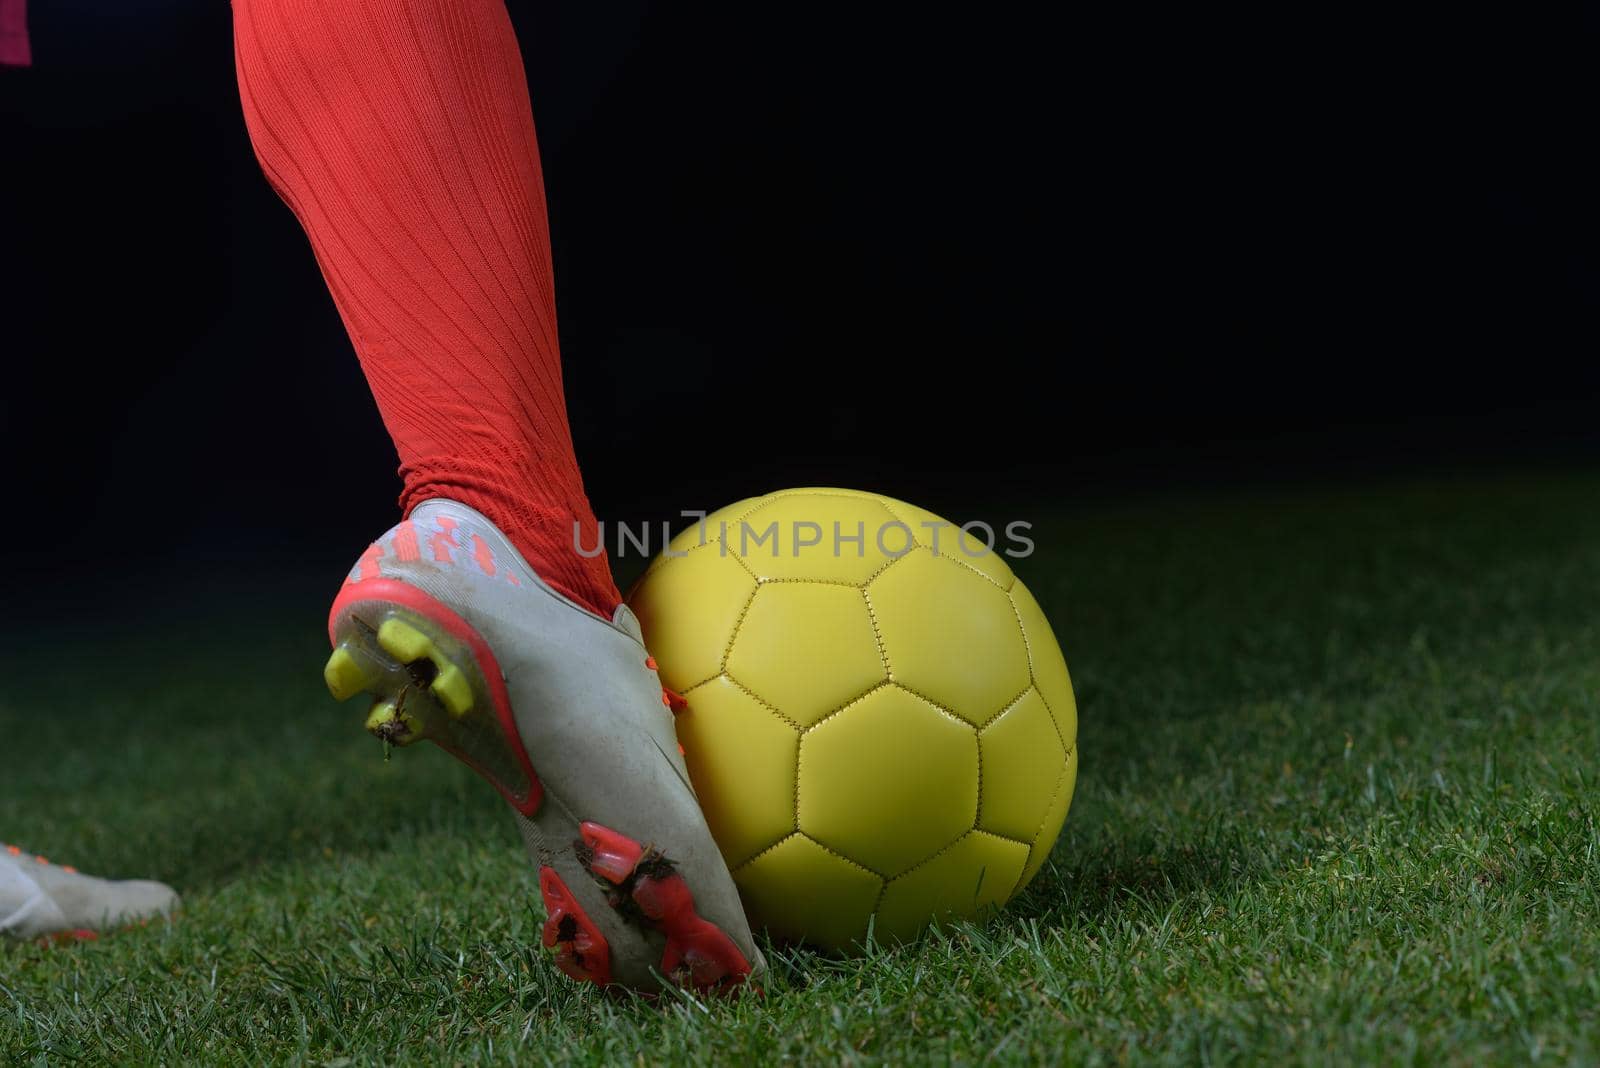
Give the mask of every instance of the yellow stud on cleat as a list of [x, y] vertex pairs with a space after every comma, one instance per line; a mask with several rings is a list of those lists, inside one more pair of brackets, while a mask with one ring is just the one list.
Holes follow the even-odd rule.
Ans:
[[324, 680], [332, 696], [339, 701], [343, 701], [366, 689], [372, 680], [370, 675], [347, 649], [342, 646], [333, 651], [324, 667]]
[[455, 665], [448, 663], [432, 683], [430, 689], [452, 716], [459, 719], [472, 709], [473, 700], [471, 687], [465, 674]]
[[335, 649], [325, 664], [324, 677], [330, 691], [340, 701], [362, 692], [373, 695], [364, 729], [386, 744], [403, 747], [429, 739], [457, 754], [469, 754], [468, 761], [521, 798], [534, 790], [492, 707], [471, 646], [435, 623], [392, 608], [372, 608], [363, 619], [351, 614], [342, 618]]
[[379, 645], [403, 664], [408, 664], [424, 658], [433, 659], [435, 654], [433, 642], [422, 632], [402, 620], [391, 618], [384, 621], [379, 628], [377, 637]]
[[369, 733], [395, 745], [404, 746], [421, 739], [420, 726], [412, 716], [402, 711], [393, 702], [381, 701], [374, 704], [365, 725]]

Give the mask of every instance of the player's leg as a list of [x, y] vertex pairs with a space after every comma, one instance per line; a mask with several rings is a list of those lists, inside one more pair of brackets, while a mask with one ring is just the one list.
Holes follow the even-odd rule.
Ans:
[[518, 812], [551, 917], [544, 937], [569, 975], [651, 987], [651, 968], [702, 987], [737, 980], [761, 965], [735, 891], [689, 787], [665, 698], [631, 615], [619, 603], [604, 557], [586, 558], [577, 551], [573, 526], [593, 527], [565, 417], [541, 174], [519, 50], [502, 0], [234, 0], [239, 84], [249, 131], [266, 174], [303, 223], [400, 455], [407, 518], [373, 544], [353, 569], [331, 613], [328, 682], [336, 695], [373, 694], [368, 729], [392, 742], [433, 739], [484, 773]]
[[0, 843], [0, 936], [21, 939], [46, 937], [93, 938], [98, 932], [168, 914], [178, 906], [178, 896], [164, 884], [144, 880], [112, 881], [82, 874], [70, 866], [53, 864], [44, 857], [30, 854], [16, 846]]
[[244, 114], [265, 175], [303, 223], [399, 454], [404, 512], [435, 496], [469, 505], [493, 520], [553, 587], [607, 616], [619, 601], [604, 555], [588, 559], [574, 551], [574, 521], [585, 527], [583, 545], [595, 545], [593, 522], [572, 445], [564, 401], [542, 177], [520, 54], [502, 0], [450, 3], [415, 0], [250, 0], [236, 4], [236, 49]]

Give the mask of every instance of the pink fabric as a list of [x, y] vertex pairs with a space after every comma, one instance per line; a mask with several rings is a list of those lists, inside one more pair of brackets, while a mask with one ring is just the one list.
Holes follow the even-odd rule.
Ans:
[[26, 0], [0, 0], [0, 65], [21, 66], [31, 66], [31, 52], [26, 23]]

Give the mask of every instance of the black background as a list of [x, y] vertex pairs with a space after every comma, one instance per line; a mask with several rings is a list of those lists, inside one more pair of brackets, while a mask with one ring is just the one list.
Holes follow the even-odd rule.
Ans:
[[[789, 484], [830, 483], [882, 489], [963, 518], [1175, 486], [1278, 485], [1489, 465], [1587, 462], [1596, 454], [1600, 292], [1592, 140], [1597, 19], [1592, 12], [1454, 12], [1430, 26], [1330, 7], [1161, 9], [1153, 6], [916, 8], [618, 3], [547, 5], [511, 0], [528, 70], [549, 195], [569, 406], [591, 494], [606, 520], [670, 514]], [[395, 459], [301, 231], [257, 171], [238, 110], [226, 3], [32, 0], [35, 68], [0, 71], [0, 239], [7, 279], [0, 291], [9, 596], [44, 600], [177, 567], [197, 582], [291, 566], [336, 580], [363, 544], [394, 520]]]

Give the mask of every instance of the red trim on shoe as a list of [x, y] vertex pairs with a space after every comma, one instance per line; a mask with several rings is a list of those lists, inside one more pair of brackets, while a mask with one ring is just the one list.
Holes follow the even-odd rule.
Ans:
[[564, 974], [581, 981], [587, 980], [606, 987], [611, 981], [609, 946], [602, 934], [585, 913], [570, 890], [552, 868], [545, 866], [540, 869], [540, 888], [548, 916], [542, 931], [542, 944], [555, 952], [555, 964]]
[[394, 603], [426, 617], [469, 647], [487, 684], [500, 724], [513, 753], [526, 775], [529, 786], [528, 798], [520, 799], [512, 794], [466, 755], [453, 747], [435, 742], [476, 771], [494, 786], [516, 810], [529, 817], [536, 813], [542, 801], [542, 787], [518, 733], [503, 674], [489, 645], [475, 629], [449, 607], [416, 587], [396, 579], [379, 578], [344, 584], [331, 606], [328, 625], [330, 642], [337, 646], [336, 621], [349, 605], [365, 601], [380, 601]]
[[666, 935], [667, 943], [660, 967], [662, 973], [677, 985], [703, 989], [730, 987], [743, 982], [750, 972], [751, 965], [730, 937], [696, 912], [692, 892], [684, 879], [663, 856], [614, 830], [592, 822], [581, 823], [582, 844], [589, 852], [586, 865], [599, 877], [616, 886], [613, 902], [625, 893], [652, 924]]

